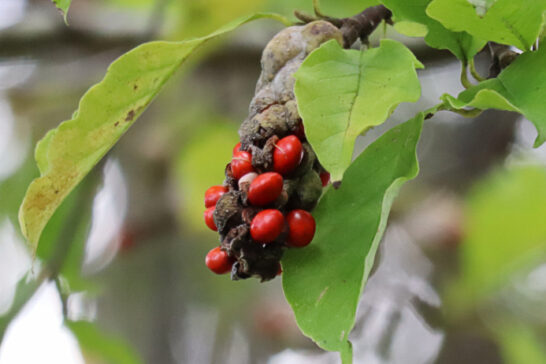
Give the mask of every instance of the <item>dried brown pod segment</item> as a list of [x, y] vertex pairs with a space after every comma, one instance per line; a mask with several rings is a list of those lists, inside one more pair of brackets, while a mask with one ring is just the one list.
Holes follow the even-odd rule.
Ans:
[[283, 244], [279, 243], [272, 243], [262, 245], [251, 241], [249, 242], [245, 242], [241, 249], [241, 254], [236, 261], [232, 270], [231, 277], [233, 280], [244, 279], [251, 277], [255, 277], [260, 278], [262, 282], [275, 278], [278, 271], [278, 263], [282, 257], [283, 253]]
[[222, 241], [222, 247], [225, 249], [229, 256], [237, 258], [240, 256], [240, 252], [246, 241], [249, 241], [250, 238], [248, 225], [244, 224], [241, 224], [230, 229]]
[[[304, 209], [310, 211], [316, 204], [322, 192], [322, 185], [319, 174], [322, 169], [311, 147], [302, 136], [302, 122], [298, 111], [294, 93], [294, 74], [308, 54], [323, 43], [331, 39], [342, 42], [342, 35], [336, 27], [326, 21], [316, 21], [303, 26], [289, 27], [277, 34], [267, 45], [262, 56], [262, 72], [258, 81], [255, 95], [250, 104], [248, 117], [244, 120], [239, 129], [241, 149], [252, 154], [252, 165], [256, 173], [263, 173], [273, 170], [273, 155], [279, 139], [289, 135], [295, 135], [302, 139], [302, 159], [294, 170], [284, 175], [282, 192], [270, 206], [278, 210], [285, 215], [292, 209]], [[226, 178], [224, 183], [231, 190], [222, 196], [218, 202], [214, 215], [215, 222], [221, 237], [221, 245], [235, 261], [231, 273], [231, 278], [235, 280], [256, 277], [264, 281], [272, 279], [277, 275], [288, 232], [285, 224], [283, 232], [272, 242], [263, 245], [253, 240], [250, 233], [250, 226], [254, 217], [262, 208], [251, 205], [248, 199], [249, 183], [244, 182], [244, 175], [239, 182], [234, 178], [229, 163], [225, 171]]]
[[250, 148], [252, 155], [252, 161], [253, 167], [257, 170], [261, 171], [265, 171], [270, 170], [273, 163], [273, 152], [276, 144], [279, 139], [278, 135], [273, 135], [267, 140], [262, 148], [256, 146], [251, 144]]
[[217, 203], [213, 216], [215, 224], [220, 234], [224, 234], [228, 232], [231, 226], [241, 224], [241, 214], [242, 208], [240, 200], [240, 192], [236, 191], [229, 191], [221, 196]]

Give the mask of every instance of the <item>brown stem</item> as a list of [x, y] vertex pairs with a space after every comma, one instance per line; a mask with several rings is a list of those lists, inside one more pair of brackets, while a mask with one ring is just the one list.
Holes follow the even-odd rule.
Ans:
[[315, 16], [310, 15], [299, 11], [295, 11], [295, 16], [304, 23], [308, 23], [319, 19], [327, 21], [331, 23], [340, 29], [343, 35], [345, 48], [350, 48], [359, 37], [363, 43], [367, 43], [367, 38], [377, 27], [383, 20], [392, 25], [392, 12], [382, 5], [370, 7], [360, 13], [350, 17], [340, 19], [326, 16], [321, 13], [315, 5]]
[[341, 19], [342, 24], [340, 28], [343, 34], [344, 40], [344, 47], [349, 48], [359, 37], [363, 42], [367, 42], [368, 37], [384, 19], [388, 23], [392, 23], [391, 19], [392, 15], [391, 11], [381, 4], [377, 6], [369, 7], [360, 13], [351, 17]]
[[510, 46], [500, 44], [492, 42], [489, 42], [488, 45], [492, 59], [492, 63], [490, 68], [488, 78], [493, 78], [498, 76], [500, 72], [515, 60], [519, 54], [511, 50]]

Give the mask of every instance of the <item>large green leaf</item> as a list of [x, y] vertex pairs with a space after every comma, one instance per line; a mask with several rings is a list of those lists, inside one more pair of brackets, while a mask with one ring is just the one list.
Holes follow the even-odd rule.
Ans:
[[57, 128], [49, 132], [37, 145], [35, 155], [41, 176], [33, 181], [28, 189], [20, 210], [19, 217], [21, 228], [34, 250], [44, 227], [58, 206], [68, 194], [112, 147], [123, 134], [135, 121], [161, 89], [166, 82], [194, 50], [207, 41], [228, 32], [245, 23], [258, 18], [283, 19], [274, 14], [261, 13], [239, 19], [204, 37], [180, 42], [157, 41], [144, 44], [130, 51], [112, 63], [102, 81], [91, 88], [82, 98], [78, 109], [71, 120], [65, 121]]
[[433, 0], [426, 10], [427, 14], [440, 22], [446, 27], [454, 31], [465, 31], [474, 36], [486, 40], [504, 44], [513, 45], [523, 50], [529, 50], [541, 31], [546, 13], [546, 0], [496, 0], [493, 5], [490, 1], [484, 8], [476, 7], [467, 0]]
[[99, 362], [110, 364], [139, 364], [144, 362], [132, 347], [121, 338], [101, 332], [93, 323], [86, 321], [66, 321], [65, 324], [74, 334], [85, 356], [89, 358], [93, 358]]
[[509, 281], [510, 275], [520, 269], [539, 264], [546, 258], [546, 226], [544, 219], [546, 208], [546, 169], [540, 166], [524, 166], [498, 172], [477, 185], [469, 196], [465, 213], [465, 237], [461, 247], [461, 277], [448, 292], [446, 304], [452, 307], [449, 311], [457, 312], [480, 301]]
[[441, 97], [453, 107], [458, 109], [470, 106], [482, 109], [493, 108], [520, 112], [535, 125], [538, 131], [538, 135], [535, 141], [535, 147], [541, 145], [546, 139], [546, 47], [541, 47], [538, 51], [521, 54], [514, 62], [501, 72], [497, 78], [485, 81], [462, 92], [455, 98], [449, 95]]
[[347, 171], [340, 189], [330, 188], [322, 198], [314, 214], [317, 224], [316, 236], [307, 248], [287, 250], [282, 261], [284, 292], [295, 313], [298, 325], [304, 334], [312, 338], [318, 345], [327, 350], [340, 351], [345, 362], [349, 362], [351, 348], [347, 338], [354, 325], [356, 308], [364, 286], [374, 262], [375, 254], [384, 231], [392, 202], [402, 184], [418, 174], [416, 151], [424, 116], [420, 114], [413, 119], [390, 130], [369, 146], [354, 162]]
[[456, 57], [465, 63], [469, 60], [485, 45], [485, 41], [472, 36], [465, 32], [454, 32], [445, 28], [442, 24], [428, 16], [425, 11], [431, 0], [417, 0], [413, 1], [401, 0], [382, 0], [383, 4], [392, 11], [396, 21], [395, 28], [407, 35], [413, 36], [422, 34], [415, 34], [404, 32], [404, 29], [415, 29], [415, 27], [409, 27], [408, 23], [425, 25], [427, 29], [425, 37], [426, 43], [433, 48], [450, 50]]
[[304, 123], [307, 137], [323, 166], [331, 173], [333, 181], [340, 181], [344, 172], [351, 163], [355, 141], [358, 136], [372, 127], [383, 123], [400, 102], [416, 102], [420, 96], [420, 87], [415, 69], [424, 67], [405, 46], [393, 40], [382, 40], [380, 46], [366, 51], [345, 50], [335, 41], [329, 41], [310, 54], [295, 74], [296, 81], [295, 88], [299, 111]]

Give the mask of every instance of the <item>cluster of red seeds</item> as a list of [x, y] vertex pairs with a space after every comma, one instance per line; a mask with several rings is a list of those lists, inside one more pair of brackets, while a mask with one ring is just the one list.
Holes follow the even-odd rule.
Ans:
[[280, 262], [285, 248], [306, 246], [313, 238], [315, 231], [315, 221], [309, 212], [315, 207], [324, 187], [329, 182], [329, 176], [320, 164], [311, 146], [306, 139], [294, 92], [294, 74], [308, 54], [325, 42], [332, 39], [342, 43], [342, 36], [340, 30], [326, 21], [316, 21], [305, 25], [288, 27], [279, 32], [264, 49], [261, 60], [262, 71], [256, 86], [256, 92], [250, 103], [248, 115], [239, 128], [240, 141], [233, 150], [231, 162], [226, 166], [224, 183], [220, 186], [213, 186], [206, 191], [204, 220], [208, 227], [219, 232], [220, 246], [210, 251], [206, 259], [207, 266], [214, 272], [220, 274], [230, 272], [233, 280], [255, 277], [265, 281], [275, 278], [281, 271]]
[[[252, 157], [249, 152], [241, 150], [241, 142], [234, 147], [232, 160], [230, 166], [232, 175], [238, 182], [239, 189], [243, 189], [244, 184], [249, 184], [247, 198], [250, 205], [264, 209], [257, 213], [252, 220], [250, 226], [250, 234], [254, 242], [258, 244], [268, 244], [274, 242], [284, 230], [287, 234], [286, 245], [290, 247], [303, 247], [309, 244], [314, 237], [316, 224], [314, 218], [309, 212], [302, 209], [296, 209], [289, 211], [285, 217], [279, 209], [269, 208], [279, 197], [283, 190], [283, 175], [288, 175], [298, 166], [303, 157], [303, 150], [301, 140], [295, 135], [290, 135], [281, 139], [276, 143], [273, 153], [273, 171], [257, 174], [252, 164]], [[224, 250], [219, 246], [209, 251], [206, 257], [206, 266], [215, 273], [222, 274], [229, 273], [235, 260]], [[217, 202], [223, 194], [230, 190], [227, 186], [216, 185], [209, 188], [205, 194], [205, 206], [204, 219], [207, 226], [214, 231], [218, 231], [213, 216]], [[319, 175], [324, 187], [329, 181], [329, 175], [326, 171]], [[281, 273], [280, 264], [277, 273]]]

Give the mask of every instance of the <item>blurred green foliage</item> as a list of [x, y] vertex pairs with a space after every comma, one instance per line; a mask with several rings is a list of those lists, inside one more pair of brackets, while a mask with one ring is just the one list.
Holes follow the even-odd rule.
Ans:
[[93, 323], [85, 321], [72, 321], [68, 320], [64, 323], [74, 334], [79, 344], [86, 359], [96, 361], [100, 363], [125, 364], [139, 364], [143, 363], [139, 356], [127, 342], [119, 337], [108, 334], [101, 331]]
[[213, 240], [217, 240], [217, 234], [213, 232], [205, 225], [202, 213], [205, 209], [204, 204], [204, 193], [210, 186], [223, 184], [225, 165], [230, 162], [233, 148], [238, 141], [237, 124], [218, 118], [214, 121], [210, 121], [193, 128], [192, 135], [182, 147], [177, 158], [175, 167], [177, 179], [177, 186], [181, 194], [180, 215], [184, 227], [201, 232], [206, 232]]
[[465, 237], [461, 247], [461, 272], [460, 279], [450, 291], [447, 303], [460, 309], [475, 304], [493, 293], [509, 280], [510, 275], [521, 268], [542, 262], [546, 259], [546, 225], [545, 221], [546, 203], [546, 170], [539, 166], [521, 166], [497, 172], [479, 183], [469, 195], [465, 216], [466, 222]]

